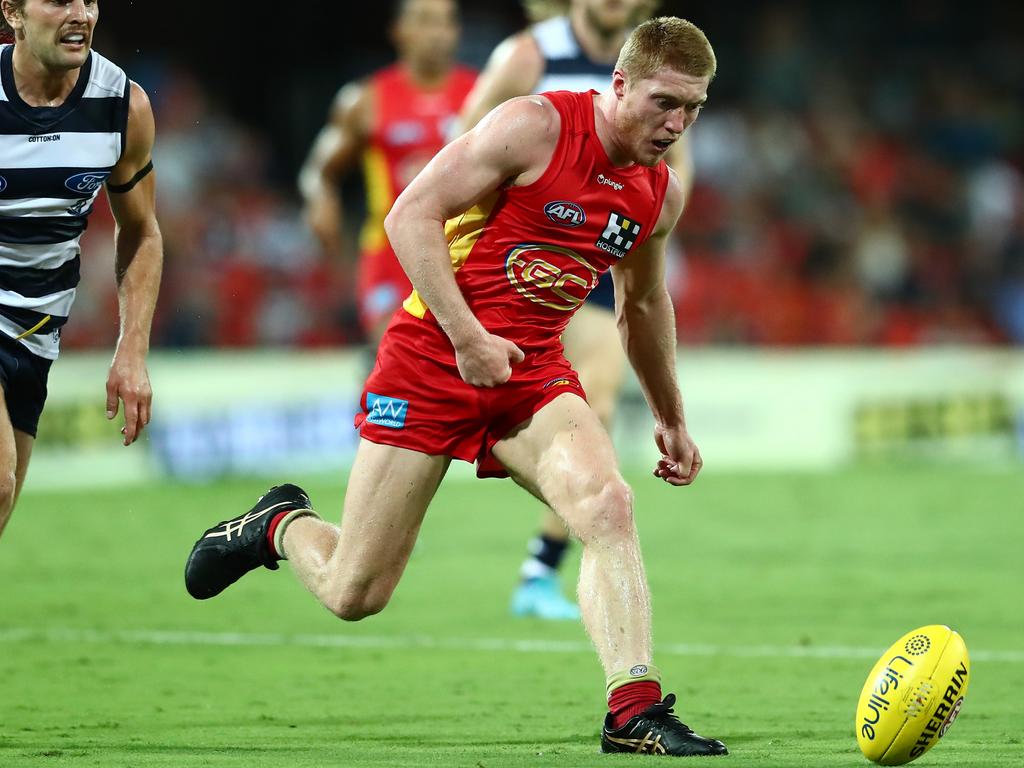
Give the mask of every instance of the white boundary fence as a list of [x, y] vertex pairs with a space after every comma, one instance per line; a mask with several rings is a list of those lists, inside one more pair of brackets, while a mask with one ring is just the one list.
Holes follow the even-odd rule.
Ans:
[[[863, 460], [967, 461], [1002, 468], [1019, 468], [1024, 452], [1024, 351], [957, 349], [898, 351], [820, 350], [787, 352], [752, 350], [680, 349], [679, 372], [691, 431], [701, 447], [708, 471], [759, 469], [828, 469]], [[327, 352], [165, 352], [152, 355], [150, 370], [155, 394], [153, 423], [145, 442], [127, 449], [120, 445], [119, 424], [108, 424], [103, 416], [107, 355], [66, 354], [52, 368], [48, 403], [30, 470], [29, 489], [148, 482], [164, 476], [200, 480], [227, 474], [273, 474], [290, 471], [340, 471], [350, 463], [357, 437], [352, 425], [366, 360], [358, 350]], [[613, 434], [624, 467], [646, 467], [654, 457], [652, 424], [635, 381], [630, 381]]]

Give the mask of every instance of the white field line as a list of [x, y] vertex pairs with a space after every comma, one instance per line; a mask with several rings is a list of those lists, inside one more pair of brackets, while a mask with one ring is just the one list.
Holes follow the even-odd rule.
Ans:
[[[170, 630], [105, 630], [62, 628], [37, 629], [29, 628], [0, 629], [0, 644], [39, 643], [57, 644], [219, 646], [356, 648], [367, 649], [429, 649], [469, 652], [554, 653], [593, 653], [591, 645], [580, 641], [521, 640], [502, 638], [446, 638], [416, 635], [368, 636], [337, 634], [275, 634]], [[736, 646], [674, 643], [656, 644], [656, 653], [683, 656], [712, 657], [827, 659], [877, 659], [883, 649], [846, 646], [800, 646], [758, 645]], [[1002, 651], [970, 650], [970, 659], [983, 662], [1024, 663], [1024, 651]]]

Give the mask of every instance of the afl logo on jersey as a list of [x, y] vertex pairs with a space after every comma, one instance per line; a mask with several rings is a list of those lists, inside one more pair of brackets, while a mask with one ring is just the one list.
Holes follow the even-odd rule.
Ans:
[[8, 183], [6, 179], [4, 177], [0, 176], [0, 193], [1, 193], [7, 189]]
[[87, 193], [95, 192], [103, 183], [110, 174], [110, 171], [95, 171], [76, 174], [66, 179], [65, 184], [66, 188], [72, 192]]
[[586, 216], [582, 208], [578, 205], [572, 202], [566, 201], [554, 201], [547, 204], [544, 208], [544, 212], [548, 219], [557, 224], [569, 227], [576, 227], [580, 226], [586, 222]]
[[419, 121], [413, 120], [406, 120], [393, 123], [385, 130], [385, 140], [387, 144], [394, 146], [403, 146], [420, 143], [427, 140], [427, 130]]
[[523, 244], [509, 251], [506, 260], [506, 273], [509, 281], [521, 295], [533, 302], [552, 309], [562, 311], [572, 311], [579, 307], [593, 288], [598, 284], [599, 271], [575, 251], [560, 246], [541, 244]]

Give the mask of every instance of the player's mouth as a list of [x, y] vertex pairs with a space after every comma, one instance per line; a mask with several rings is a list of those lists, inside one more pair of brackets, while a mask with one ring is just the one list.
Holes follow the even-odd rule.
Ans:
[[76, 51], [84, 50], [88, 44], [88, 36], [82, 32], [69, 32], [59, 37], [59, 43], [65, 48]]
[[673, 139], [662, 139], [660, 140], [653, 140], [652, 143], [654, 145], [658, 152], [665, 152], [674, 144], [675, 140]]

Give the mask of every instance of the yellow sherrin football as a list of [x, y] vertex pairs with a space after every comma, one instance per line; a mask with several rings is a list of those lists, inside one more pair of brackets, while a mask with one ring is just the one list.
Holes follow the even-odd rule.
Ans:
[[928, 625], [911, 631], [895, 642], [881, 657], [870, 672], [861, 693], [856, 714], [856, 735], [861, 750], [867, 759], [882, 765], [903, 765], [926, 753], [948, 730], [960, 712], [968, 688], [970, 664], [965, 643], [958, 633], [943, 625]]

